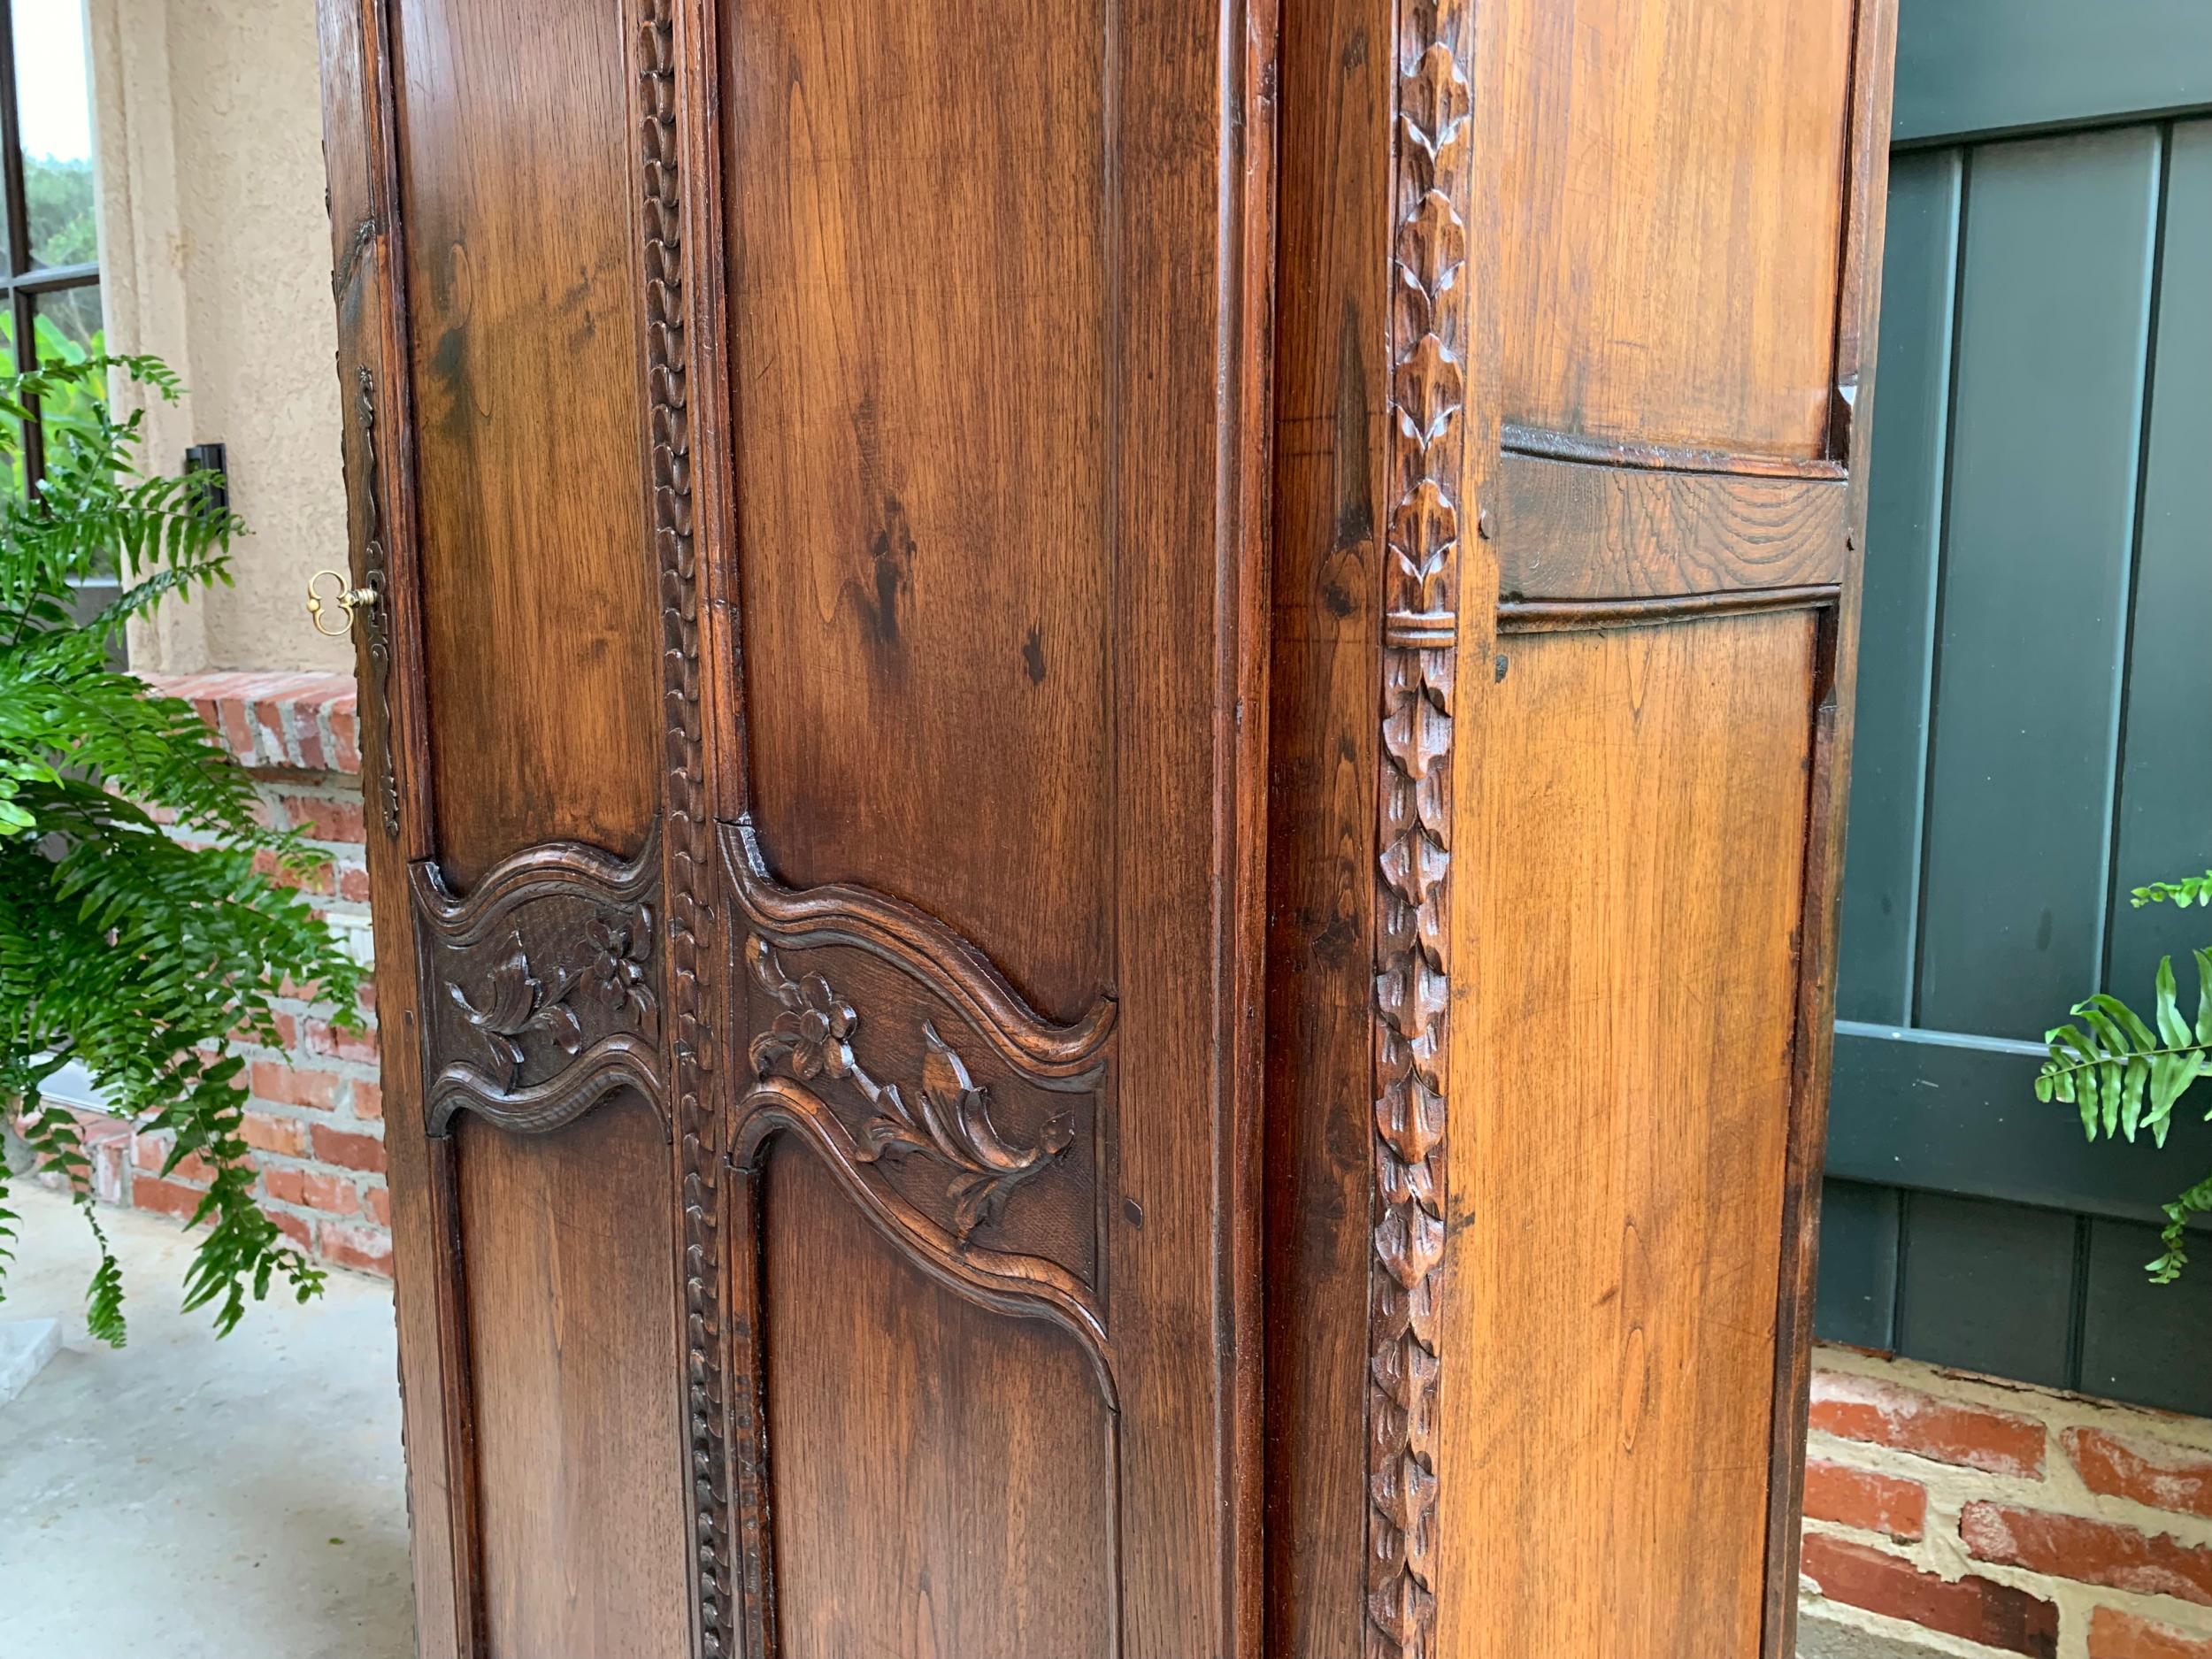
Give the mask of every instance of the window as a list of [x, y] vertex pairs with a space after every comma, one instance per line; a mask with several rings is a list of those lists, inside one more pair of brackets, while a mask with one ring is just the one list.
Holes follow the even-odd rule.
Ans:
[[[10, 371], [82, 357], [103, 349], [89, 65], [84, 0], [0, 0], [0, 196], [4, 197], [0, 241], [0, 370]], [[27, 430], [6, 487], [20, 491], [42, 475], [46, 432], [70, 417], [70, 410], [49, 407]]]

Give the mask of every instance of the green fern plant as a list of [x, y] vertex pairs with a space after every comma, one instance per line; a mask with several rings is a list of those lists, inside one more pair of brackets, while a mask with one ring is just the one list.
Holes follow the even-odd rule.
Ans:
[[2182, 908], [2212, 906], [2212, 871], [2203, 875], [2185, 877], [2175, 882], [2158, 882], [2132, 890], [2131, 901], [2136, 909], [2155, 902], [2170, 902]]
[[[111, 1109], [145, 1131], [174, 1136], [163, 1174], [196, 1156], [213, 1172], [190, 1225], [202, 1230], [184, 1283], [186, 1308], [209, 1307], [221, 1333], [280, 1281], [305, 1301], [324, 1277], [259, 1209], [243, 1127], [241, 1041], [278, 1041], [273, 1000], [285, 981], [318, 987], [351, 1025], [363, 970], [288, 881], [318, 867], [321, 855], [259, 821], [252, 781], [185, 701], [158, 695], [111, 664], [123, 628], [167, 599], [229, 580], [229, 546], [243, 524], [211, 504], [210, 475], [168, 476], [140, 470], [142, 409], [118, 419], [104, 394], [111, 373], [168, 400], [181, 388], [157, 358], [100, 357], [0, 378], [0, 461], [10, 460], [19, 425], [48, 410], [46, 474], [35, 492], [0, 498], [0, 1107], [15, 1118], [37, 1169], [63, 1176], [90, 1226], [98, 1257], [86, 1301], [89, 1331], [114, 1345], [125, 1340], [121, 1276], [91, 1201], [89, 1164], [77, 1118], [42, 1093], [52, 1074], [73, 1061], [88, 1071]], [[86, 621], [72, 614], [79, 584], [102, 572], [119, 574], [121, 595]], [[8, 1205], [9, 1170], [0, 1158], [0, 1298], [20, 1221]]]
[[[2120, 999], [2101, 992], [2070, 1010], [2083, 1024], [2066, 1023], [2047, 1033], [2047, 1056], [2035, 1081], [2039, 1100], [2076, 1105], [2088, 1138], [2123, 1136], [2131, 1143], [2146, 1129], [2162, 1148], [2177, 1102], [2200, 1078], [2212, 1073], [2212, 949], [2194, 951], [2199, 988], [2193, 1022], [2182, 1015], [2171, 956], [2162, 958], [2155, 976], [2152, 1019], [2147, 1022]], [[2161, 1233], [2162, 1254], [2147, 1266], [2155, 1282], [2170, 1283], [2186, 1264], [2186, 1228], [2190, 1217], [2212, 1210], [2212, 1176], [2163, 1205], [2166, 1223]], [[2212, 905], [2212, 872], [2171, 882], [2158, 882], [2132, 890], [2134, 907], [2168, 902], [2180, 907]]]

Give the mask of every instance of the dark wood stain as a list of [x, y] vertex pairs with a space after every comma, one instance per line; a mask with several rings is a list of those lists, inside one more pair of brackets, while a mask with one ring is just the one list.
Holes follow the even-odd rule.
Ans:
[[683, 1492], [668, 1476], [683, 1461], [673, 1389], [634, 1390], [630, 1373], [671, 1378], [681, 1368], [676, 1311], [666, 1291], [672, 1217], [664, 1201], [665, 1144], [650, 1107], [634, 1096], [553, 1138], [516, 1137], [465, 1118], [458, 1131], [460, 1269], [466, 1279], [485, 1545], [488, 1655], [509, 1659], [576, 1651], [620, 1659], [658, 1659], [687, 1641]]
[[733, 1659], [1787, 1657], [1851, 692], [1891, 30], [1888, 0], [1753, 1], [1123, 1], [1087, 9], [999, 0], [832, 8], [768, 0], [319, 0], [352, 537], [392, 601], [365, 644], [365, 762], [397, 804], [371, 834], [420, 1649], [427, 1659], [628, 1654]]
[[880, 1651], [980, 1659], [1113, 1659], [1116, 1617], [1113, 1563], [1113, 1424], [1085, 1357], [1063, 1333], [979, 1309], [921, 1275], [868, 1226], [853, 1227], [842, 1196], [812, 1151], [787, 1141], [772, 1152], [764, 1180], [767, 1411], [777, 1434], [770, 1509], [780, 1514], [777, 1561], [783, 1659], [841, 1659]]
[[1734, 589], [1787, 588], [1838, 581], [1845, 567], [1848, 486], [1842, 481], [1670, 472], [1509, 455], [1502, 468], [1501, 588], [1508, 597], [1566, 600], [1673, 595]]
[[[409, 226], [416, 373], [427, 419], [416, 456], [429, 750], [438, 783], [437, 856], [458, 884], [536, 840], [576, 839], [627, 856], [640, 848], [660, 792], [655, 768], [659, 696], [640, 473], [641, 383], [629, 329], [577, 339], [561, 304], [579, 273], [616, 293], [633, 286], [631, 177], [621, 4], [612, 0], [580, 7], [541, 0], [498, 6], [407, 0], [396, 9], [398, 151]], [[560, 694], [549, 696], [522, 665], [559, 664]]]
[[1388, 303], [1386, 251], [1358, 236], [1387, 198], [1391, 80], [1387, 54], [1370, 51], [1370, 29], [1392, 39], [1388, 9], [1347, 1], [1286, 6], [1279, 58], [1286, 109], [1330, 113], [1286, 120], [1281, 139], [1276, 346], [1268, 894], [1266, 1205], [1268, 1409], [1264, 1428], [1268, 1655], [1285, 1659], [1337, 1659], [1363, 1651], [1367, 1271], [1372, 1160], [1367, 1099], [1371, 1068], [1380, 570], [1373, 506], [1385, 487], [1377, 365]]
[[[843, 10], [752, 0], [733, 9], [725, 75], [732, 199], [727, 266], [740, 419], [735, 472], [741, 608], [755, 811], [771, 859], [792, 885], [856, 880], [925, 905], [971, 935], [1045, 1011], [1069, 1016], [1110, 982], [1110, 731], [1097, 717], [1109, 691], [1115, 501], [1108, 465], [1124, 383], [1106, 356], [1111, 338], [1107, 207], [1098, 157], [1125, 139], [1106, 127], [1107, 35], [1041, 5]], [[1031, 695], [1011, 696], [1008, 674], [1033, 627], [1054, 672]], [[841, 606], [849, 606], [868, 673], [824, 634]], [[860, 493], [825, 487], [829, 478], [858, 480]]]

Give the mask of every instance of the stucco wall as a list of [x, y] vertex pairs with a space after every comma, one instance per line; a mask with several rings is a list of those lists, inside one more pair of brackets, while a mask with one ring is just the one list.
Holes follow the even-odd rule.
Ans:
[[158, 354], [186, 378], [187, 403], [150, 415], [151, 458], [173, 468], [190, 442], [225, 442], [234, 504], [255, 533], [235, 548], [235, 587], [173, 606], [131, 641], [134, 664], [171, 673], [212, 669], [349, 670], [349, 643], [316, 635], [301, 605], [312, 571], [346, 563], [345, 520], [320, 126], [318, 44], [313, 7], [298, 0], [89, 0], [107, 322], [111, 349]]

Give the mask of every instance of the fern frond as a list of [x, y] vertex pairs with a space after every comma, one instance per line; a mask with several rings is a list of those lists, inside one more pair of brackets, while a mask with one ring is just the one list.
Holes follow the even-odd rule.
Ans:
[[2202, 875], [2185, 877], [2176, 881], [2160, 881], [2133, 889], [2131, 896], [2132, 907], [2140, 908], [2154, 902], [2168, 902], [2182, 908], [2212, 906], [2212, 871]]
[[2154, 1283], [2171, 1284], [2187, 1263], [2186, 1242], [2187, 1225], [2192, 1216], [2212, 1212], [2212, 1177], [2206, 1178], [2162, 1207], [2167, 1221], [2161, 1233], [2162, 1255], [2145, 1265]]
[[2163, 1146], [2175, 1104], [2199, 1078], [2212, 1072], [2212, 949], [2195, 952], [2199, 979], [2197, 1014], [2193, 1025], [2181, 1015], [2171, 957], [2162, 958], [2154, 982], [2154, 1030], [2125, 1003], [2108, 994], [2094, 995], [2071, 1010], [2083, 1025], [2064, 1024], [2046, 1033], [2047, 1055], [2034, 1084], [2039, 1100], [2075, 1105], [2087, 1137], [2120, 1135], [2131, 1141], [2147, 1126], [2156, 1145]]
[[34, 1155], [36, 1167], [62, 1177], [73, 1203], [79, 1208], [95, 1240], [99, 1257], [88, 1293], [87, 1330], [94, 1339], [120, 1348], [127, 1341], [127, 1327], [121, 1310], [120, 1271], [95, 1210], [91, 1166], [83, 1147], [81, 1129], [73, 1115], [59, 1107], [43, 1103], [35, 1096], [28, 1102], [20, 1128]]
[[[243, 526], [208, 505], [207, 479], [139, 473], [143, 411], [115, 417], [102, 396], [111, 373], [173, 398], [176, 378], [150, 357], [95, 358], [0, 379], [0, 416], [72, 399], [66, 421], [49, 420], [48, 472], [35, 494], [0, 501], [0, 1107], [13, 1102], [37, 1169], [59, 1176], [86, 1216], [99, 1255], [87, 1299], [88, 1329], [104, 1341], [124, 1340], [121, 1274], [92, 1207], [91, 1167], [75, 1117], [43, 1101], [41, 1087], [65, 1056], [88, 1071], [111, 1111], [173, 1137], [172, 1163], [196, 1156], [211, 1171], [186, 1286], [187, 1307], [208, 1307], [225, 1333], [280, 1279], [303, 1299], [321, 1286], [322, 1272], [288, 1243], [256, 1202], [238, 1041], [279, 1041], [275, 999], [286, 982], [319, 986], [341, 1025], [354, 1025], [363, 970], [288, 880], [322, 861], [298, 836], [266, 827], [252, 780], [186, 702], [158, 696], [106, 663], [114, 631], [170, 596], [229, 580], [227, 547]], [[120, 574], [124, 595], [87, 626], [72, 615], [73, 584], [98, 571]], [[0, 1279], [4, 1277], [18, 1225], [0, 1170]], [[208, 844], [177, 840], [170, 826], [188, 829]]]

